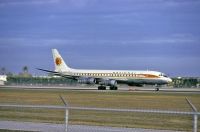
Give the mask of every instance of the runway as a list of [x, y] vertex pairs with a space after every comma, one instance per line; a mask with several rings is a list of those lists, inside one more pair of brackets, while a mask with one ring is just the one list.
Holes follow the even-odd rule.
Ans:
[[[50, 132], [62, 132], [66, 129], [65, 128], [64, 124], [60, 124], [44, 123], [40, 123], [26, 122], [8, 121], [0, 121], [0, 131], [1, 129], [12, 130], [31, 131], [35, 131]], [[153, 132], [174, 132], [176, 131], [164, 130], [146, 129], [136, 128], [125, 128], [113, 127], [97, 126], [79, 125], [69, 125], [67, 129], [68, 131], [69, 132]]]
[[[108, 91], [112, 91], [117, 92], [114, 90], [109, 90], [107, 87], [107, 90], [97, 90], [97, 87], [93, 86], [94, 87], [77, 86], [0, 86], [0, 89], [29, 89], [44, 90], [55, 89], [60, 90], [58, 89], [63, 90], [82, 90], [86, 91], [84, 90], [91, 91], [99, 91], [103, 92], [102, 91], [106, 92]], [[159, 91], [156, 91], [157, 92], [168, 92], [185, 93], [196, 93], [200, 94], [200, 88], [175, 88], [163, 87], [163, 88], [161, 87]], [[125, 91], [142, 92], [155, 92], [155, 89], [154, 87], [119, 87], [117, 91]]]

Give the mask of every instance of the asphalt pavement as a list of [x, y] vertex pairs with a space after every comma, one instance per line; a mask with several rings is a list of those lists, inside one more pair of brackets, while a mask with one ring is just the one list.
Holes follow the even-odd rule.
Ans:
[[[0, 86], [0, 89], [22, 89], [27, 90], [25, 89], [36, 90], [59, 90], [57, 89], [64, 90], [78, 90], [89, 91], [108, 92], [112, 92], [112, 90], [108, 90], [108, 87], [107, 90], [97, 90], [97, 87], [86, 87], [85, 85], [83, 86], [51, 86], [25, 86], [27, 85], [21, 86], [16, 85], [14, 86]], [[159, 91], [157, 92], [161, 92], [178, 93], [187, 93], [200, 94], [200, 88], [177, 88], [165, 87], [161, 87]], [[155, 92], [155, 87], [123, 87], [119, 86], [118, 90], [119, 92], [122, 91], [143, 92]], [[116, 92], [115, 89], [114, 92]]]
[[[1, 129], [12, 130], [31, 131], [51, 132], [61, 132], [65, 131], [65, 127], [64, 124], [60, 124], [44, 123], [25, 122], [11, 121], [0, 121], [0, 131]], [[97, 126], [79, 125], [68, 125], [67, 132], [173, 132], [175, 131], [165, 130], [145, 129], [139, 128], [125, 128], [113, 127]]]

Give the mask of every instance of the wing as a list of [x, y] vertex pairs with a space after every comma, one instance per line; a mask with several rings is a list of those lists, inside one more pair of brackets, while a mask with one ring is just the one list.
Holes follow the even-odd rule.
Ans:
[[96, 80], [95, 84], [96, 83], [104, 82], [107, 81], [105, 82], [109, 81], [110, 83], [110, 80], [114, 80], [118, 82], [118, 80], [106, 78], [100, 77], [86, 76], [84, 76], [70, 75], [63, 72], [59, 72], [43, 69], [39, 68], [35, 68], [38, 70], [50, 73], [53, 73], [53, 75], [59, 76], [70, 79], [76, 80], [89, 79], [90, 80], [92, 78]]
[[43, 71], [50, 73], [53, 73], [54, 75], [59, 76], [66, 78], [78, 80], [76, 79], [80, 77], [81, 76], [67, 75], [60, 72], [53, 71], [39, 68], [35, 68], [38, 70]]

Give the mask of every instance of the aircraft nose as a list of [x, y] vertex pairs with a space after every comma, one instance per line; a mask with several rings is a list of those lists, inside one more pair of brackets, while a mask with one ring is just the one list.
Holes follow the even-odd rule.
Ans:
[[167, 79], [168, 83], [171, 83], [173, 81], [171, 80], [173, 79], [169, 78]]

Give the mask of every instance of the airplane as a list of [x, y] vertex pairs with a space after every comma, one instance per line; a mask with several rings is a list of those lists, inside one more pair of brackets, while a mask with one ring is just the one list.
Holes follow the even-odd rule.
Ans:
[[[70, 68], [65, 62], [59, 53], [57, 49], [52, 49], [53, 59], [54, 59], [55, 69], [54, 71], [38, 68], [36, 69], [47, 72], [52, 73], [57, 76], [65, 77], [66, 78], [76, 80], [80, 83], [87, 84], [98, 84], [98, 90], [106, 90], [106, 87], [109, 86], [111, 91], [112, 90], [117, 90], [118, 88], [117, 84], [126, 84], [130, 86], [142, 86], [145, 84], [153, 85], [158, 86], [167, 84], [173, 81], [172, 80], [171, 78], [170, 78], [165, 74], [161, 72], [156, 71], [152, 71], [146, 70], [148, 71], [130, 70], [94, 70], [78, 69]], [[159, 87], [156, 87], [155, 90], [159, 92]]]

